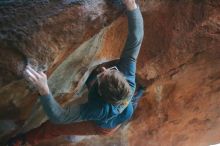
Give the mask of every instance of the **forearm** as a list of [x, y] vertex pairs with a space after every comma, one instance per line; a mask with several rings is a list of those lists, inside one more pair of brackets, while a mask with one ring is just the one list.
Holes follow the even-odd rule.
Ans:
[[58, 124], [65, 124], [73, 122], [77, 122], [85, 120], [87, 118], [82, 118], [84, 117], [79, 114], [84, 112], [81, 111], [81, 105], [74, 105], [68, 106], [64, 108], [63, 109], [60, 105], [54, 98], [51, 94], [47, 94], [49, 95], [41, 96], [39, 97], [40, 99], [45, 112], [51, 121]]
[[142, 41], [144, 33], [143, 22], [143, 18], [139, 7], [135, 8], [137, 9], [129, 10], [127, 11], [128, 23], [128, 37], [131, 37], [135, 39], [135, 40]]
[[46, 74], [42, 72], [38, 72], [34, 70], [31, 66], [27, 66], [25, 69], [24, 73], [24, 77], [34, 85], [39, 92], [41, 96], [39, 96], [41, 102], [44, 109], [44, 110], [50, 119], [52, 121], [57, 123], [61, 121], [66, 117], [62, 116], [64, 115], [65, 111], [56, 101], [51, 94], [49, 90], [49, 88], [47, 82], [47, 76]]
[[136, 60], [139, 53], [140, 48], [144, 34], [143, 21], [142, 15], [138, 6], [136, 9], [130, 10], [127, 11], [128, 23], [128, 35], [125, 46], [122, 53], [121, 57], [131, 58], [135, 60]]
[[39, 97], [44, 110], [47, 115], [52, 122], [57, 123], [61, 123], [63, 122], [65, 118], [64, 117], [65, 109], [62, 108], [57, 102], [54, 98], [51, 93], [43, 96], [41, 96]]

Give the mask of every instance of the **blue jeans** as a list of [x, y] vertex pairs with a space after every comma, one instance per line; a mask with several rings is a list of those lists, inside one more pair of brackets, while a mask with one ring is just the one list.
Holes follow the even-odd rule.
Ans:
[[144, 92], [144, 89], [140, 87], [137, 89], [136, 90], [134, 96], [133, 96], [131, 101], [132, 103], [132, 104], [134, 111], [137, 107], [138, 103]]

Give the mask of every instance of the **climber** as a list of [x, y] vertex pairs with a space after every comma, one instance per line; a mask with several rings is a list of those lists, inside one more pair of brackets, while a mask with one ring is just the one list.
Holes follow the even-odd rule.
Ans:
[[139, 99], [143, 92], [143, 88], [140, 86], [135, 94], [136, 85], [135, 80], [136, 66], [136, 62], [139, 52], [144, 34], [143, 27], [143, 19], [139, 8], [134, 0], [122, 0], [127, 10], [128, 24], [128, 36], [125, 45], [118, 63], [114, 66], [109, 68], [102, 67], [101, 72], [93, 76], [90, 76], [86, 83], [89, 90], [88, 97], [88, 101], [84, 104], [68, 106], [64, 108], [55, 100], [50, 91], [47, 82], [47, 76], [42, 72], [37, 72], [28, 65], [25, 70], [25, 78], [31, 82], [37, 89], [40, 95], [39, 97], [44, 110], [50, 120], [43, 124], [38, 128], [32, 130], [27, 133], [19, 135], [9, 140], [8, 145], [13, 146], [23, 143], [28, 143], [32, 145], [37, 144], [41, 141], [51, 139], [63, 135], [111, 135], [119, 128], [121, 124], [129, 120], [131, 117]]

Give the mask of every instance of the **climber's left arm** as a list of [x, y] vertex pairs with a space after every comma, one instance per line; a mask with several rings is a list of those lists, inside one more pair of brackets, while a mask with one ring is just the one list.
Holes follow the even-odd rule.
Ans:
[[144, 34], [144, 30], [143, 19], [140, 9], [137, 5], [135, 1], [136, 0], [123, 0], [127, 8], [128, 28], [128, 34], [126, 42], [122, 52], [120, 58], [118, 65], [117, 65], [119, 69], [125, 76], [128, 82], [131, 87], [135, 88], [135, 81], [136, 65], [137, 59], [141, 46]]

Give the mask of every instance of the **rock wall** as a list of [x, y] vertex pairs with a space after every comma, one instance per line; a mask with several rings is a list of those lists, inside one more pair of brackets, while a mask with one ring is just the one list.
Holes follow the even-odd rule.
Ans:
[[[144, 18], [145, 34], [137, 65], [137, 74], [140, 81], [144, 84], [148, 84], [149, 80], [154, 81], [147, 89], [139, 105], [131, 122], [122, 128], [114, 135], [110, 137], [101, 137], [97, 136], [87, 137], [70, 145], [78, 145], [95, 146], [99, 145], [164, 146], [205, 146], [219, 142], [220, 118], [219, 110], [220, 104], [220, 2], [212, 0], [165, 1], [155, 0], [139, 1]], [[32, 65], [38, 70], [47, 70], [50, 86], [57, 100], [64, 105], [74, 101], [78, 98], [77, 94], [81, 93], [84, 81], [95, 65], [100, 63], [118, 58], [124, 43], [127, 32], [127, 24], [125, 15], [116, 18], [120, 13], [102, 1], [96, 0], [92, 3], [82, 3], [78, 4], [68, 3], [41, 1], [41, 3], [31, 2], [24, 5], [17, 3], [13, 5], [6, 4], [0, 9], [2, 18], [0, 22], [1, 64], [0, 112], [1, 134], [2, 139], [14, 134], [20, 130], [28, 130], [39, 125], [47, 119], [36, 102], [37, 95], [22, 78], [22, 70], [27, 63]], [[69, 145], [62, 137], [54, 141], [50, 141], [40, 145]], [[106, 26], [114, 21], [111, 25]]]
[[[35, 1], [20, 0], [18, 1], [8, 1], [0, 2], [0, 20], [0, 42], [1, 46], [0, 61], [0, 113], [0, 137], [3, 139], [21, 131], [27, 131], [39, 125], [47, 119], [42, 111], [37, 99], [37, 94], [34, 88], [27, 82], [23, 78], [23, 71], [25, 66], [29, 64], [37, 71], [45, 71], [48, 76], [48, 83], [55, 97], [64, 105], [78, 98], [77, 94], [81, 88], [92, 67], [112, 58], [106, 57], [95, 59], [102, 45], [102, 38], [106, 31], [105, 27], [107, 26], [115, 19], [119, 16], [120, 12], [115, 9], [104, 1], [97, 0], [91, 1], [47, 1], [43, 0]], [[101, 30], [100, 34], [96, 34]]]

